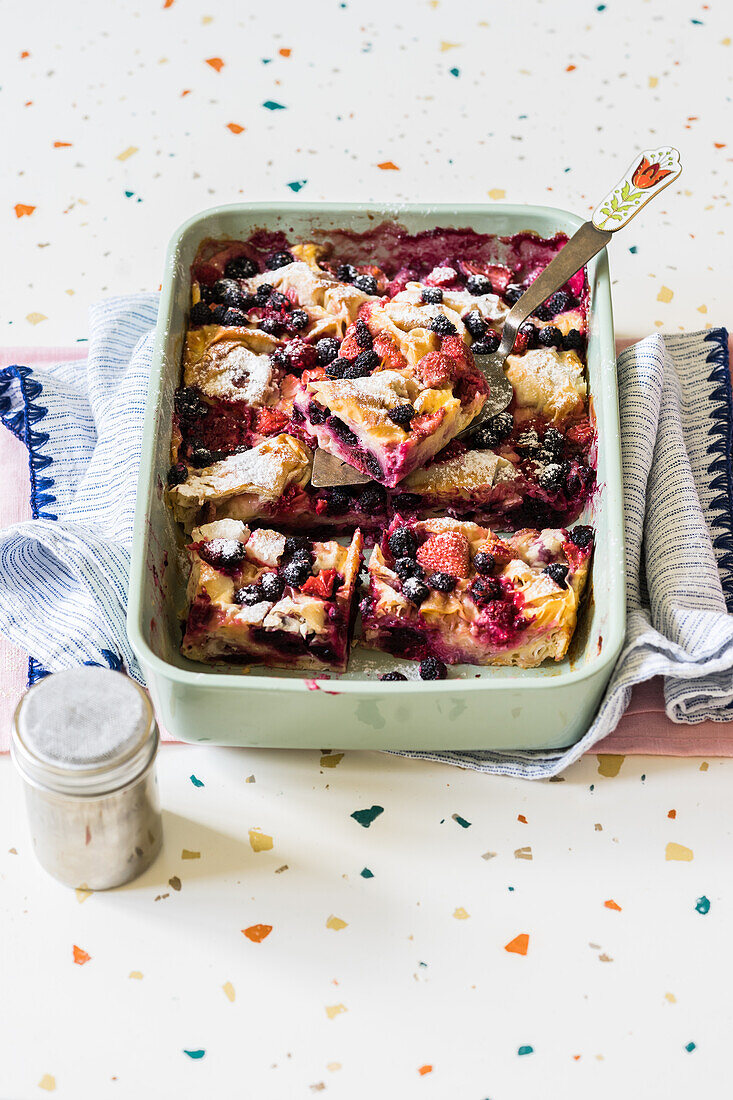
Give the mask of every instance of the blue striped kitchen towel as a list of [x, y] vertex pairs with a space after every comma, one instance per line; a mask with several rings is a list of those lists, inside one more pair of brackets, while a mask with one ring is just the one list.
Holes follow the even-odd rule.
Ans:
[[[732, 417], [726, 331], [719, 330], [649, 338], [624, 351], [619, 358], [628, 574], [627, 587], [628, 625], [626, 643], [597, 716], [584, 738], [570, 749], [547, 752], [453, 752], [405, 754], [486, 772], [534, 778], [552, 777], [614, 729], [627, 706], [634, 683], [664, 675], [667, 712], [674, 721], [733, 720], [733, 484], [731, 467]], [[0, 532], [0, 631], [31, 655], [31, 678], [86, 662], [124, 668], [142, 683], [141, 673], [125, 633], [125, 609], [137, 473], [158, 295], [149, 294], [105, 300], [91, 309], [88, 361], [29, 368], [17, 365], [0, 372], [0, 420], [29, 447], [32, 519]]]

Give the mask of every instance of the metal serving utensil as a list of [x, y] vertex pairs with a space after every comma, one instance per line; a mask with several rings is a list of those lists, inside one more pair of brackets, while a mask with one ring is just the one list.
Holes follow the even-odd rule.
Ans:
[[[489, 394], [481, 411], [469, 426], [455, 436], [459, 440], [470, 436], [482, 424], [507, 408], [513, 398], [513, 389], [504, 372], [504, 362], [514, 345], [519, 327], [549, 296], [560, 288], [610, 241], [614, 233], [625, 226], [647, 203], [680, 176], [681, 168], [679, 152], [674, 147], [661, 147], [638, 154], [620, 181], [596, 207], [590, 219], [581, 226], [511, 308], [504, 322], [500, 344], [495, 353], [475, 356], [476, 365], [488, 382]], [[364, 484], [372, 480], [340, 459], [319, 448], [315, 451], [311, 483], [316, 488]]]

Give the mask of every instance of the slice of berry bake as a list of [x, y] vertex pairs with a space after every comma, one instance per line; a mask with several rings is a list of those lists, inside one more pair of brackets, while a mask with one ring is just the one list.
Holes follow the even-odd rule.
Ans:
[[476, 524], [443, 518], [406, 523], [398, 517], [393, 521], [381, 545], [373, 551], [369, 565], [370, 587], [361, 604], [364, 643], [404, 658], [421, 659], [432, 655], [447, 663], [536, 667], [548, 658], [560, 661], [565, 655], [575, 628], [579, 601], [585, 585], [593, 542], [592, 529], [580, 526], [573, 529], [523, 530], [505, 539]]
[[277, 667], [345, 672], [355, 615], [362, 542], [359, 530], [355, 532], [347, 548], [335, 542], [315, 542], [301, 536], [286, 537], [275, 530], [252, 530], [239, 520], [222, 520], [194, 529], [190, 546], [191, 570], [188, 586], [189, 609], [181, 651], [189, 659], [210, 663], [228, 662], [237, 663], [262, 662]]

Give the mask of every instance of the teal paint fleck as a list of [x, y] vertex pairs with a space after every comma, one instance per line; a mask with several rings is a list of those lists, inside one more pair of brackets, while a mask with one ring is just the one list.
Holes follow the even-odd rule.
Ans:
[[125, 196], [129, 198], [134, 196], [134, 192], [132, 191], [127, 191], [126, 189], [125, 194]]
[[268, 100], [263, 102], [262, 106], [267, 109], [272, 111], [286, 109], [285, 106], [275, 101]]
[[693, 1041], [689, 1041], [685, 1046], [685, 1050], [689, 1053], [693, 1052], [696, 1048], [696, 1043]]
[[371, 808], [367, 808], [353, 812], [350, 816], [365, 828], [369, 828], [375, 819], [384, 812], [384, 808], [377, 805], [372, 805]]
[[514, 892], [515, 888], [512, 886], [508, 886], [508, 891], [510, 892]]
[[695, 25], [704, 25], [703, 21], [702, 20], [691, 18], [690, 22]]
[[422, 968], [427, 968], [428, 964], [427, 963], [423, 961], [419, 961], [418, 965]]
[[594, 790], [595, 785], [593, 784], [591, 784], [589, 790], [590, 788], [590, 792], [593, 792]]
[[470, 822], [458, 814], [456, 813], [452, 815], [452, 819], [457, 823], [465, 830], [471, 826], [471, 822]]
[[293, 181], [286, 184], [287, 187], [296, 193], [300, 191], [307, 183], [307, 180], [303, 179], [304, 180]]
[[635, 246], [630, 246], [628, 250], [632, 254], [637, 254], [638, 250], [638, 246], [634, 245]]
[[190, 1050], [184, 1049], [184, 1053], [190, 1058], [194, 1060], [199, 1060], [204, 1057], [205, 1053], [205, 1049]]
[[703, 915], [708, 915], [711, 905], [710, 900], [704, 895], [697, 899], [695, 907], [697, 912]]
[[373, 873], [368, 867], [364, 867], [360, 873], [361, 877], [365, 879], [370, 879], [374, 877]]
[[643, 774], [641, 776], [641, 781], [644, 782], [646, 778], [646, 776], [647, 775]]
[[267, 64], [272, 63], [273, 58], [265, 58], [261, 59], [263, 64]]
[[520, 1056], [526, 1055], [534, 1053], [534, 1048], [530, 1045], [523, 1045], [518, 1048], [517, 1054]]
[[596, 9], [599, 13], [600, 12], [604, 11], [606, 8], [606, 4], [601, 4], [597, 5]]
[[456, 67], [454, 67], [449, 70], [449, 71], [454, 77], [458, 78], [460, 75], [460, 69]]
[[193, 774], [190, 775], [190, 780], [195, 787], [203, 787], [205, 786], [204, 782], [199, 779]]

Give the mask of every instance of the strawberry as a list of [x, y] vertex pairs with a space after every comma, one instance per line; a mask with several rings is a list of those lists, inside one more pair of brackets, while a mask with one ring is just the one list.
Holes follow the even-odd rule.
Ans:
[[353, 332], [353, 325], [347, 332], [339, 348], [338, 356], [341, 358], [352, 360], [363, 350], [357, 342]]
[[325, 369], [322, 367], [317, 367], [315, 368], [307, 369], [302, 373], [301, 378], [303, 385], [307, 385], [310, 381], [316, 381], [325, 379]]
[[381, 358], [385, 362], [387, 369], [402, 370], [407, 366], [407, 362], [392, 337], [386, 333], [380, 333], [373, 338], [373, 348]]
[[488, 553], [494, 557], [495, 564], [501, 568], [514, 558], [514, 554], [511, 548], [501, 539], [491, 533], [488, 539], [482, 542], [479, 547], [479, 551]]
[[566, 431], [566, 438], [583, 449], [588, 447], [594, 438], [595, 432], [587, 417], [583, 418]]
[[445, 409], [439, 409], [434, 412], [420, 415], [413, 418], [410, 423], [410, 430], [413, 435], [423, 438], [435, 432], [445, 416]]
[[333, 593], [336, 580], [339, 575], [335, 569], [330, 568], [320, 571], [316, 576], [310, 576], [300, 587], [301, 592], [314, 596], [318, 596], [324, 599], [330, 599]]
[[276, 434], [284, 430], [288, 423], [289, 418], [281, 411], [276, 408], [262, 408], [257, 411], [255, 419], [255, 429], [259, 434], [267, 436]]
[[448, 355], [441, 352], [430, 352], [418, 362], [416, 369], [418, 376], [424, 385], [433, 388], [440, 388], [451, 381], [455, 367], [455, 361]]
[[459, 531], [449, 531], [430, 536], [418, 549], [416, 556], [418, 561], [428, 573], [440, 572], [449, 574], [455, 577], [465, 577], [469, 576], [470, 560], [470, 545], [464, 534]]

